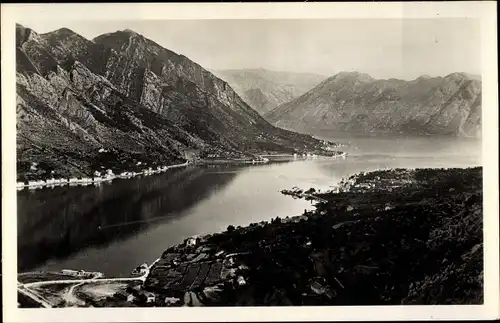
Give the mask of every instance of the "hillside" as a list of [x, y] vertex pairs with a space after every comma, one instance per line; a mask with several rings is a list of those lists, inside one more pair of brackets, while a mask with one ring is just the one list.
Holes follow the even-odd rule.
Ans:
[[301, 96], [272, 110], [265, 115], [266, 119], [275, 125], [288, 129], [307, 132], [316, 129], [363, 133], [390, 133], [420, 135], [444, 135], [474, 137], [481, 137], [481, 81], [464, 73], [454, 73], [444, 77], [433, 77], [423, 76], [411, 81], [407, 81], [395, 79], [377, 80], [366, 74], [355, 72], [342, 72], [327, 79], [317, 86]]
[[311, 137], [283, 130], [272, 126], [242, 100], [229, 85], [184, 56], [172, 52], [130, 30], [119, 31], [99, 36], [93, 40], [89, 40], [66, 28], [40, 35], [28, 28], [17, 24], [16, 33], [17, 86], [18, 180], [28, 180], [46, 176], [53, 172], [53, 176], [90, 176], [94, 171], [110, 168], [116, 171], [133, 168], [141, 161], [141, 167], [176, 163], [184, 160], [186, 152], [196, 151], [200, 157], [215, 153], [219, 156], [229, 158], [242, 158], [259, 153], [290, 152], [314, 149], [320, 143]]
[[253, 108], [259, 113], [264, 114], [281, 104], [288, 102], [308, 91], [325, 79], [326, 77], [321, 75], [306, 73], [297, 73], [270, 71], [263, 69], [235, 69], [233, 70], [222, 70], [214, 71], [214, 73], [229, 83], [234, 90]]

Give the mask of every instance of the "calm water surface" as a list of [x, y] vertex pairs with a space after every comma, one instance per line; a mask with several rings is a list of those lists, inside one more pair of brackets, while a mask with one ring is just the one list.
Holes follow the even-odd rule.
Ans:
[[108, 276], [127, 276], [133, 268], [145, 261], [149, 263], [159, 257], [166, 248], [196, 234], [205, 234], [225, 230], [228, 225], [245, 225], [273, 218], [297, 215], [312, 207], [310, 202], [290, 198], [281, 194], [279, 190], [294, 187], [329, 189], [343, 177], [354, 173], [384, 168], [465, 167], [481, 165], [481, 149], [479, 141], [450, 139], [334, 138], [322, 135], [323, 139], [334, 139], [349, 145], [343, 149], [351, 155], [345, 160], [323, 159], [248, 166], [189, 167], [147, 177], [124, 180], [119, 179], [99, 186], [49, 188], [31, 191], [23, 190], [18, 193], [18, 266], [20, 271], [37, 270], [59, 270], [67, 268], [102, 271]]

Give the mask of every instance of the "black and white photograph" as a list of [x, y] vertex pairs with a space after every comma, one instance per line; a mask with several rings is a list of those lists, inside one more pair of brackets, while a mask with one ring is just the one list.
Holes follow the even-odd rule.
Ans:
[[[2, 103], [2, 131], [10, 123], [13, 162], [3, 162], [2, 179], [8, 172], [12, 182], [2, 182], [2, 196], [9, 186], [12, 209], [2, 212], [14, 225], [3, 225], [3, 254], [8, 248], [13, 271], [2, 271], [13, 287], [9, 297], [17, 301], [17, 312], [29, 308], [38, 313], [75, 308], [129, 308], [147, 313], [149, 308], [192, 307], [233, 308], [288, 308], [329, 309], [334, 313], [336, 307], [366, 308], [374, 306], [491, 305], [486, 299], [486, 222], [498, 225], [498, 191], [485, 192], [489, 175], [494, 189], [498, 190], [498, 172], [487, 167], [498, 165], [497, 145], [486, 148], [485, 140], [498, 145], [498, 111], [496, 63], [485, 60], [485, 23], [480, 18], [463, 16], [406, 16], [403, 9], [398, 17], [276, 17], [265, 15], [264, 4], [261, 19], [239, 15], [149, 19], [134, 15], [106, 19], [107, 6], [96, 20], [77, 4], [52, 4], [36, 10], [18, 8], [10, 18], [12, 65], [11, 101]], [[496, 3], [464, 3], [482, 13], [496, 8]], [[498, 244], [491, 260], [498, 264]], [[486, 209], [485, 194], [495, 206]], [[498, 242], [498, 230], [488, 236]], [[498, 289], [498, 277], [488, 286]], [[174, 5], [162, 4], [165, 13]], [[2, 20], [9, 7], [2, 5]]]

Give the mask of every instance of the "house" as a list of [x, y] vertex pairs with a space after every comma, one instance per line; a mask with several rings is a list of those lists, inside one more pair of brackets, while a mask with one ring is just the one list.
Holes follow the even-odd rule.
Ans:
[[310, 288], [311, 290], [317, 294], [321, 295], [325, 293], [326, 292], [326, 288], [323, 285], [316, 281], [315, 281], [311, 283]]
[[69, 183], [77, 183], [78, 181], [78, 179], [76, 178], [70, 178], [69, 181]]
[[146, 298], [146, 302], [149, 303], [154, 303], [156, 298], [155, 299], [155, 294], [151, 293], [147, 293], [145, 294]]
[[129, 294], [127, 297], [127, 302], [133, 302], [135, 300], [135, 296], [133, 294]]
[[108, 174], [106, 175], [110, 175], [113, 176], [114, 174], [112, 170], [111, 169], [107, 169], [106, 173]]
[[192, 238], [188, 238], [186, 241], [186, 246], [196, 246], [197, 242], [197, 238], [195, 237], [190, 237]]
[[235, 265], [235, 261], [233, 257], [230, 257], [228, 260], [229, 265], [231, 266]]
[[241, 276], [238, 276], [237, 280], [237, 284], [240, 286], [242, 286], [246, 284], [246, 283], [245, 279]]
[[24, 187], [24, 182], [17, 182], [16, 186], [19, 188], [20, 187]]
[[165, 305], [169, 306], [170, 305], [176, 304], [176, 303], [180, 302], [180, 299], [175, 297], [166, 297], [164, 301]]
[[64, 269], [60, 271], [62, 272], [61, 273], [65, 275], [77, 276], [78, 274], [78, 272], [74, 270], [68, 269]]

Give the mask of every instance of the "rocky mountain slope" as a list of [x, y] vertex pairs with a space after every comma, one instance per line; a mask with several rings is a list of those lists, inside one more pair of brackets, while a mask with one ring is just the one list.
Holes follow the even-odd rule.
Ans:
[[284, 128], [307, 132], [313, 129], [369, 133], [400, 133], [418, 135], [444, 135], [476, 137], [481, 136], [481, 81], [470, 77], [464, 73], [454, 73], [444, 77], [433, 77], [423, 76], [411, 81], [407, 81], [395, 79], [377, 80], [366, 74], [355, 72], [342, 72], [327, 79], [303, 95], [268, 112], [264, 117], [272, 123]]
[[134, 167], [141, 161], [141, 170], [146, 165], [177, 163], [184, 160], [186, 152], [195, 151], [202, 157], [215, 152], [221, 157], [239, 158], [262, 152], [282, 152], [309, 149], [320, 143], [311, 137], [283, 130], [272, 126], [242, 100], [229, 85], [184, 56], [172, 52], [130, 30], [101, 35], [93, 40], [89, 40], [65, 28], [41, 35], [28, 28], [16, 25], [17, 90], [18, 172], [20, 181], [52, 174], [56, 176], [88, 176], [96, 170], [111, 168], [117, 171]]
[[321, 75], [305, 73], [297, 73], [270, 71], [263, 69], [236, 69], [234, 70], [222, 70], [214, 71], [214, 73], [229, 83], [234, 90], [253, 108], [259, 113], [264, 114], [281, 104], [285, 103], [303, 94], [324, 80], [326, 77]]

